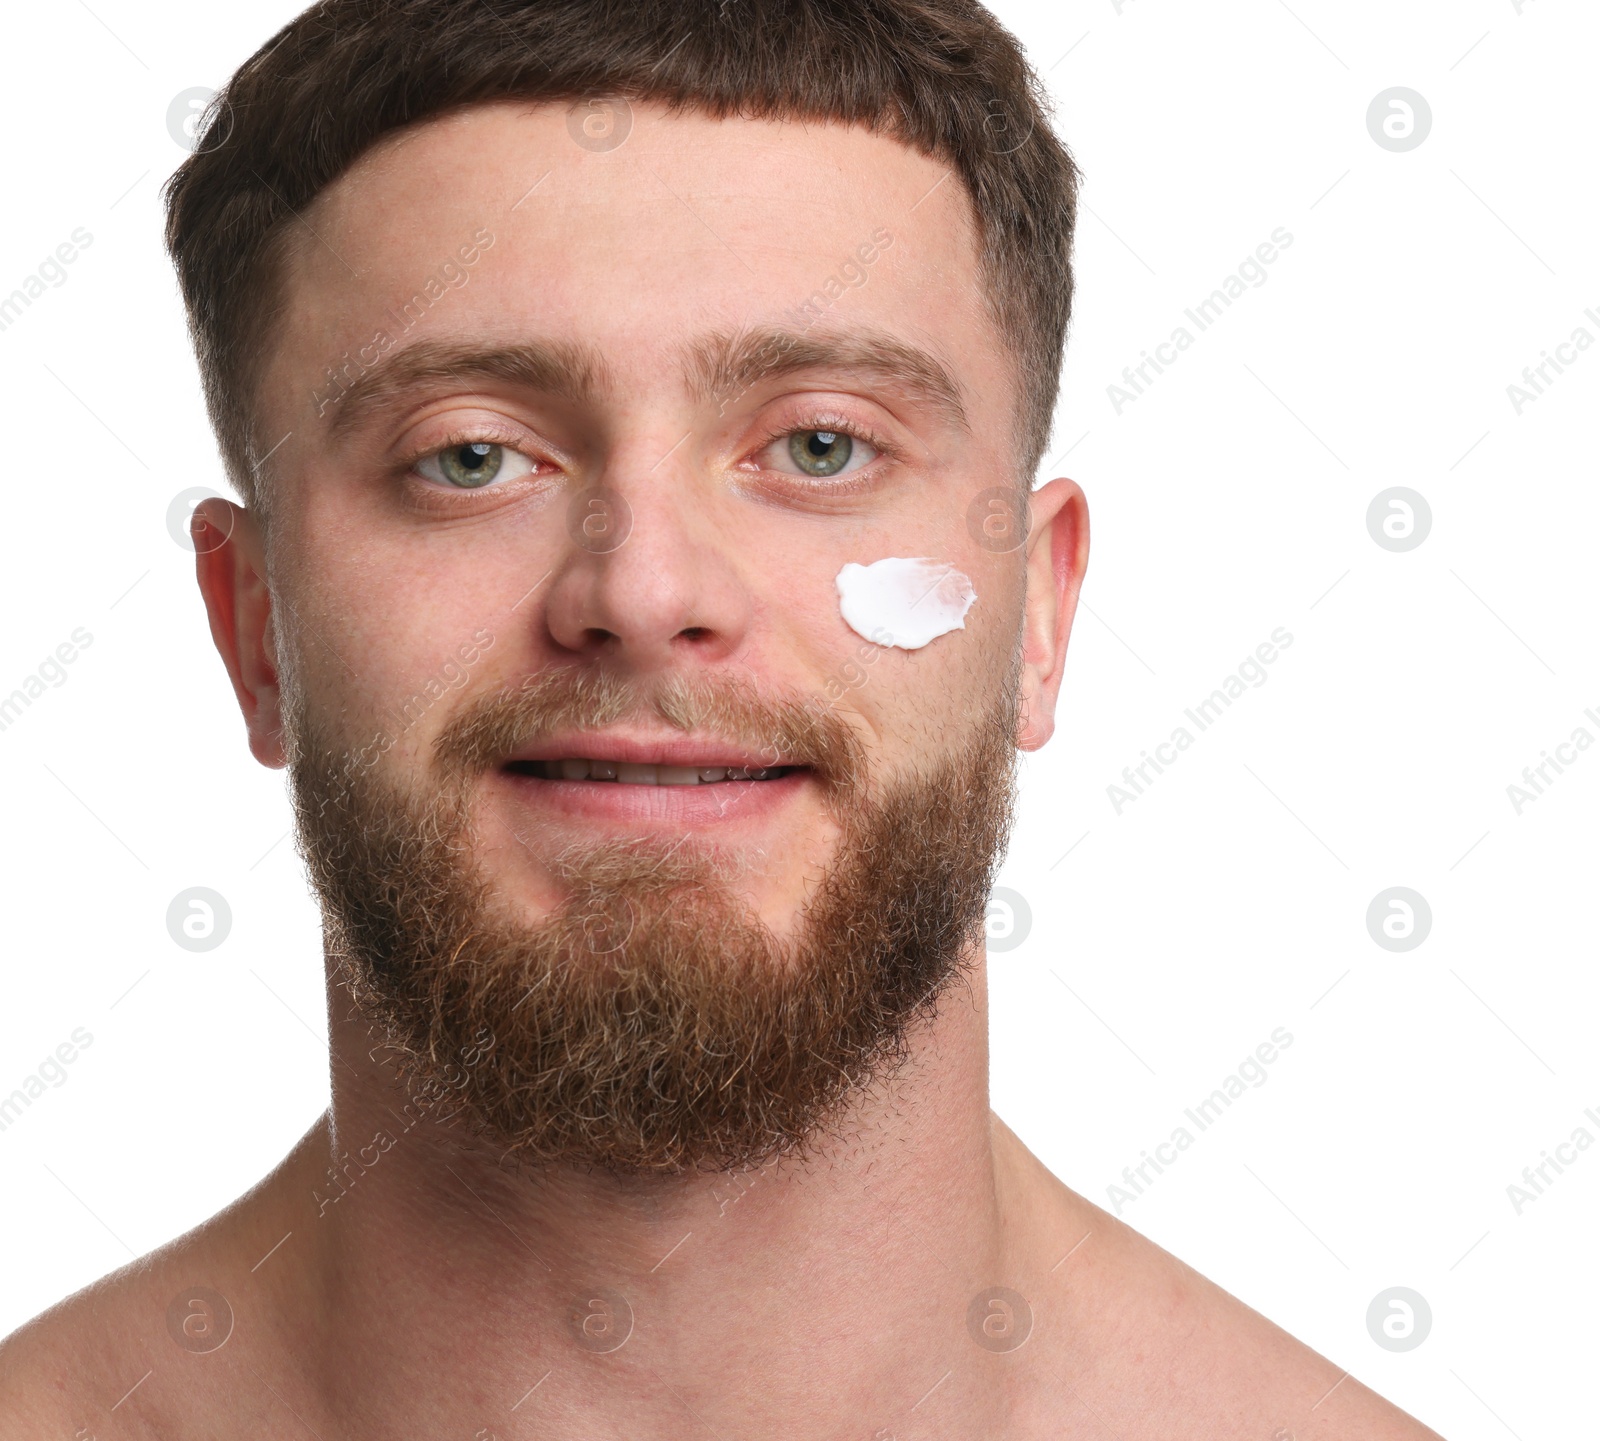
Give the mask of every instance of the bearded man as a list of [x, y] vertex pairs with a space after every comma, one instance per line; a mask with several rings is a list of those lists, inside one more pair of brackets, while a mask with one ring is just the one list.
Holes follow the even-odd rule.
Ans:
[[300, 844], [325, 915], [333, 1103], [275, 1172], [212, 1221], [32, 1321], [0, 1351], [0, 1436], [536, 1438], [566, 1436], [885, 1438], [1406, 1437], [1433, 1435], [1053, 1178], [988, 1107], [983, 913], [1011, 818], [1015, 756], [1048, 740], [1089, 543], [1085, 499], [1070, 478], [1033, 484], [1048, 438], [1070, 308], [1077, 173], [1015, 39], [969, 0], [325, 0], [276, 35], [234, 75], [168, 192], [168, 231], [224, 460], [245, 504], [206, 500], [192, 522], [201, 592], [258, 761], [288, 768]]

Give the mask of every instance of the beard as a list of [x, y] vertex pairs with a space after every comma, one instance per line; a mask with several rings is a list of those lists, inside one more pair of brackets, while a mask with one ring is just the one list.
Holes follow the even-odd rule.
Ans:
[[[516, 1165], [581, 1165], [624, 1176], [743, 1169], [810, 1152], [839, 1131], [852, 1101], [904, 1068], [912, 1034], [967, 971], [1013, 816], [1018, 667], [993, 705], [926, 765], [879, 783], [850, 727], [822, 700], [776, 698], [727, 677], [645, 683], [562, 668], [476, 699], [445, 726], [433, 746], [427, 785], [407, 785], [371, 758], [340, 747], [291, 686], [285, 690], [285, 730], [298, 842], [322, 904], [329, 964], [412, 1102], [437, 1119], [461, 1123]], [[511, 909], [478, 859], [472, 804], [475, 784], [540, 735], [640, 718], [703, 732], [810, 769], [840, 837], [788, 936], [775, 935], [737, 885], [746, 862], [708, 836], [597, 841], [557, 848], [532, 835], [522, 842], [564, 892], [560, 906], [533, 922]]]

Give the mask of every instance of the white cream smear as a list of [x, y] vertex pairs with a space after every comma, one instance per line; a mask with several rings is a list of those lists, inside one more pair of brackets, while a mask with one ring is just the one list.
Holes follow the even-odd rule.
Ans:
[[860, 636], [881, 646], [915, 650], [952, 631], [964, 628], [964, 617], [977, 598], [969, 578], [948, 563], [928, 558], [889, 557], [865, 566], [853, 562], [845, 564], [836, 577], [842, 619]]

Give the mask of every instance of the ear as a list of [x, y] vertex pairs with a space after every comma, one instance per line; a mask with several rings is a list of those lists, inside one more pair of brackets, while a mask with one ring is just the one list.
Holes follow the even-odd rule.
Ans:
[[1033, 492], [1030, 498], [1030, 526], [1026, 548], [1026, 594], [1021, 713], [1017, 743], [1022, 750], [1038, 750], [1052, 734], [1067, 645], [1089, 556], [1089, 523], [1086, 496], [1075, 481], [1057, 477]]
[[212, 637], [226, 667], [246, 723], [250, 750], [261, 764], [275, 768], [286, 764], [270, 592], [267, 583], [263, 541], [255, 514], [227, 500], [211, 497], [196, 507], [191, 520], [198, 583], [207, 608]]

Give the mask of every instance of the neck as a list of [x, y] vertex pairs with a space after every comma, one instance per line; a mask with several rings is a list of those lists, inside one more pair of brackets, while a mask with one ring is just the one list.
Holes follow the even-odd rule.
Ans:
[[853, 1105], [831, 1139], [802, 1163], [789, 1158], [744, 1173], [624, 1180], [562, 1167], [532, 1174], [498, 1166], [493, 1152], [456, 1127], [408, 1118], [403, 1096], [369, 1059], [365, 1027], [346, 1019], [333, 1027], [333, 1108], [284, 1168], [302, 1184], [301, 1223], [314, 1233], [296, 1289], [320, 1324], [301, 1338], [332, 1427], [354, 1436], [421, 1429], [447, 1436], [542, 1435], [575, 1417], [647, 1435], [703, 1434], [697, 1414], [719, 1434], [869, 1435], [891, 1431], [943, 1376], [975, 1419], [994, 1411], [965, 1316], [973, 1295], [1007, 1279], [992, 1118], [988, 1107], [985, 981], [980, 954], [966, 984], [949, 991], [936, 1018], [912, 1035], [907, 1066]]

